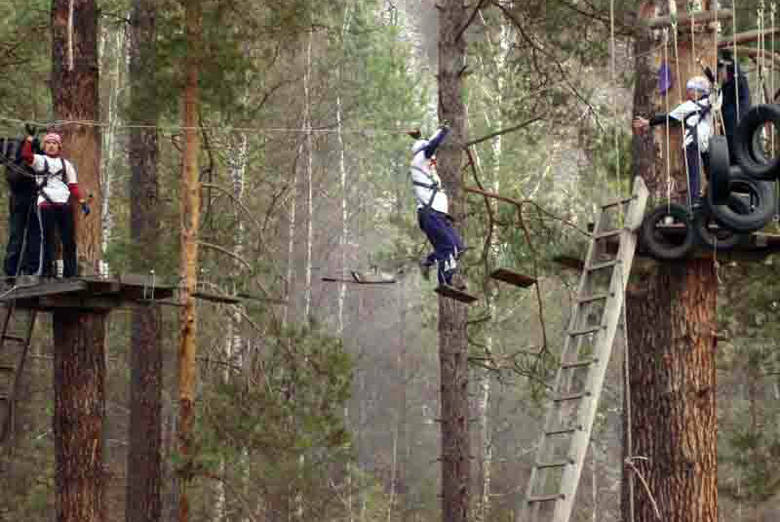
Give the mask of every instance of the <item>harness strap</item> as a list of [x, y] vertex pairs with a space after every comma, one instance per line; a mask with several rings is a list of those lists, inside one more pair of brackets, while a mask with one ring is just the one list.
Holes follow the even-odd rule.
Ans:
[[433, 202], [436, 195], [439, 191], [439, 184], [426, 172], [420, 168], [413, 165], [411, 168], [423, 174], [431, 183], [426, 183], [415, 181], [413, 179], [413, 185], [432, 190], [428, 203], [424, 205], [425, 209], [431, 208]]

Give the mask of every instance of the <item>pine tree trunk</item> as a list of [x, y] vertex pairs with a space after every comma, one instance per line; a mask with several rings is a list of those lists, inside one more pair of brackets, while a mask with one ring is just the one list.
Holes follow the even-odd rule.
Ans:
[[[88, 522], [105, 520], [105, 478], [103, 474], [103, 429], [105, 364], [104, 359], [105, 312], [82, 309], [63, 309], [54, 313], [53, 321], [55, 361], [55, 408], [54, 415], [56, 475], [56, 519], [61, 522]], [[55, 118], [62, 121], [99, 121], [98, 89], [97, 20], [96, 2], [92, 0], [53, 0], [51, 13], [52, 29], [52, 67], [51, 86]], [[96, 198], [92, 205], [100, 206], [100, 135], [98, 126], [69, 124], [58, 130], [63, 133], [63, 153], [77, 168], [80, 187], [84, 194], [93, 194]], [[94, 266], [100, 258], [102, 228], [99, 219], [84, 219], [75, 215], [79, 258]]]
[[[717, 423], [715, 405], [715, 346], [717, 278], [712, 259], [706, 258], [654, 264], [642, 273], [634, 275], [626, 297], [629, 379], [624, 446], [627, 458], [641, 456], [648, 460], [632, 460], [638, 471], [626, 467], [623, 494], [623, 519], [627, 522], [657, 521], [656, 505], [664, 522], [716, 522], [718, 517], [717, 474]], [[693, 55], [715, 70], [714, 35], [706, 31], [696, 33], [694, 42], [690, 37], [690, 27], [681, 27], [676, 53], [671, 48], [669, 58], [675, 81], [666, 98], [657, 98], [656, 78], [659, 50], [649, 30], [637, 37], [636, 56], [635, 114], [646, 116], [666, 111], [683, 101], [683, 93], [679, 90], [691, 76], [703, 74]], [[678, 187], [687, 187], [679, 130], [671, 130], [668, 150], [663, 125], [654, 132], [634, 138], [634, 171], [643, 177], [656, 203], [666, 198], [670, 180]], [[640, 16], [654, 16], [653, 5], [648, 2], [640, 8]], [[647, 481], [652, 499], [641, 483], [637, 472]], [[678, 2], [677, 12], [685, 11], [684, 2]], [[666, 153], [671, 166], [667, 170]], [[667, 3], [658, 6], [668, 10]]]
[[[159, 248], [159, 200], [157, 166], [158, 150], [156, 125], [158, 118], [155, 74], [156, 34], [156, 10], [154, 0], [133, 0], [129, 35], [131, 100], [130, 120], [135, 123], [141, 122], [152, 127], [130, 129], [129, 160], [131, 170], [130, 193], [130, 218], [133, 249], [130, 259], [131, 271], [147, 275], [154, 268]], [[126, 522], [143, 522], [159, 520], [161, 514], [162, 452], [162, 370], [161, 315], [158, 305], [134, 307], [132, 314], [130, 353], [130, 419], [127, 469]]]
[[104, 352], [105, 312], [84, 313], [76, 309], [58, 309], [54, 314], [54, 337], [56, 341], [54, 357], [55, 401], [54, 434], [57, 471], [55, 478], [56, 500], [56, 521], [61, 522], [101, 522], [106, 520], [105, 503], [105, 491], [106, 481], [103, 471], [103, 424], [105, 408], [105, 365]]
[[200, 0], [188, 0], [185, 4], [185, 14], [187, 49], [183, 128], [185, 139], [180, 190], [182, 226], [181, 230], [180, 295], [182, 307], [180, 314], [180, 341], [178, 359], [179, 416], [178, 425], [178, 450], [180, 455], [179, 484], [180, 491], [178, 517], [179, 522], [186, 522], [189, 518], [189, 500], [187, 491], [192, 477], [192, 448], [196, 370], [197, 320], [195, 301], [192, 295], [197, 286], [199, 213], [200, 209], [200, 188], [198, 166], [199, 149], [198, 114], [199, 93], [198, 86], [202, 15]]
[[[469, 514], [471, 452], [469, 439], [468, 376], [467, 306], [455, 300], [439, 297], [439, 329], [441, 427], [442, 461], [442, 520], [446, 522], [465, 522]], [[466, 45], [462, 30], [467, 19], [466, 7], [461, 0], [443, 0], [439, 7], [439, 50], [438, 55], [439, 119], [451, 122], [452, 128], [450, 135], [438, 152], [438, 171], [450, 199], [450, 210], [460, 231], [465, 228], [464, 198], [460, 179], [463, 144], [465, 140], [465, 107], [462, 97]]]

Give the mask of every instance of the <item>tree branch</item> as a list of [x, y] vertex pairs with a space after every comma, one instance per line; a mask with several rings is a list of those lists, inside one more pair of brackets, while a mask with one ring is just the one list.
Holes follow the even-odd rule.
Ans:
[[470, 141], [465, 144], [466, 147], [472, 146], [482, 142], [493, 138], [499, 136], [521, 129], [533, 123], [542, 119], [542, 116], [536, 116], [517, 125], [496, 131], [487, 135]]

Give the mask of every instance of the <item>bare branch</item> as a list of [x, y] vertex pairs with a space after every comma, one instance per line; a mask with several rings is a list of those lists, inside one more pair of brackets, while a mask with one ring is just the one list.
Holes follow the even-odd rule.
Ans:
[[496, 131], [487, 135], [470, 141], [465, 144], [466, 147], [472, 146], [482, 142], [493, 138], [499, 136], [521, 129], [533, 123], [542, 119], [542, 116], [536, 116], [517, 125]]

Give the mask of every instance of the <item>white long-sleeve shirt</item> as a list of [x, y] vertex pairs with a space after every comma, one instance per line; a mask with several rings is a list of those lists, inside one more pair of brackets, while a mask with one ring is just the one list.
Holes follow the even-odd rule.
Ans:
[[428, 206], [434, 210], [444, 213], [448, 213], [448, 198], [441, 185], [441, 181], [435, 169], [432, 159], [437, 148], [449, 131], [448, 127], [443, 127], [427, 140], [417, 140], [412, 147], [412, 158], [410, 168], [410, 173], [413, 184], [413, 192], [417, 202], [418, 209]]

